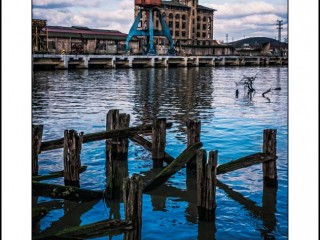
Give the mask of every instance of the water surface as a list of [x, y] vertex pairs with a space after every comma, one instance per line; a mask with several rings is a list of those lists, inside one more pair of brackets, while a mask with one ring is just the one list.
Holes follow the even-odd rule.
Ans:
[[[215, 223], [198, 222], [195, 194], [195, 179], [186, 175], [184, 168], [168, 180], [164, 186], [143, 196], [143, 216], [142, 239], [258, 239], [288, 239], [287, 150], [287, 67], [244, 67], [196, 68], [140, 69], [46, 71], [34, 72], [33, 78], [32, 107], [33, 124], [44, 124], [44, 141], [63, 137], [63, 132], [66, 128], [88, 133], [106, 130], [105, 121], [107, 110], [116, 109], [131, 115], [131, 126], [150, 122], [156, 117], [166, 117], [174, 126], [167, 131], [167, 140], [166, 151], [174, 157], [178, 156], [186, 147], [186, 120], [191, 119], [201, 119], [201, 141], [206, 150], [219, 150], [218, 164], [261, 151], [263, 129], [270, 128], [277, 129], [277, 147], [278, 189], [263, 189], [261, 164], [218, 176], [222, 184], [217, 190], [216, 196], [217, 206]], [[80, 205], [62, 200], [62, 207], [53, 210], [34, 227], [34, 233], [41, 231], [49, 233], [61, 228], [86, 224], [109, 218], [124, 218], [123, 203], [98, 201]], [[96, 190], [104, 190], [106, 181], [105, 160], [105, 141], [83, 144], [81, 156], [82, 165], [87, 165], [89, 169], [81, 175], [81, 187]], [[135, 143], [130, 142], [128, 163], [129, 175], [136, 173], [148, 175], [152, 167], [151, 154]], [[39, 170], [42, 174], [63, 169], [61, 149], [39, 154]], [[256, 92], [250, 97], [242, 86], [238, 86], [239, 96], [235, 94], [236, 86], [235, 81], [239, 81], [243, 75], [252, 76], [258, 73], [254, 85]], [[250, 202], [242, 202], [234, 197], [234, 190]], [[262, 98], [262, 93], [269, 89], [279, 87], [279, 91], [273, 90]], [[55, 179], [48, 182], [62, 184], [64, 179]], [[39, 202], [51, 200], [40, 197], [33, 200]], [[109, 239], [124, 239], [120, 235]]]

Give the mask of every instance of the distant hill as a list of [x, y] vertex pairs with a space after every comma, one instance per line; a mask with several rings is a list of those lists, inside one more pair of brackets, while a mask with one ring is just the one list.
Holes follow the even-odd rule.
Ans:
[[[279, 41], [271, 38], [263, 37], [250, 37], [252, 38], [247, 38], [233, 42], [228, 43], [228, 45], [230, 45], [234, 47], [235, 48], [241, 48], [245, 45], [249, 44], [250, 47], [260, 47], [264, 44], [266, 43], [270, 43], [271, 48], [275, 47], [279, 47]], [[285, 43], [281, 43], [281, 47], [284, 47], [288, 45]]]

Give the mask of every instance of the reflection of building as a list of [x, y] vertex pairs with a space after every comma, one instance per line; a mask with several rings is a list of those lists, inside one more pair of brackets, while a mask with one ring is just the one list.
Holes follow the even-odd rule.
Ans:
[[[39, 25], [39, 20], [33, 20], [33, 51], [36, 52], [63, 53], [74, 53], [81, 54], [79, 53], [112, 54], [124, 53], [125, 47], [125, 40], [127, 35], [118, 31], [110, 30], [92, 29], [85, 27], [74, 26], [70, 27], [53, 26]], [[137, 42], [131, 42], [131, 46], [137, 48]]]
[[[213, 39], [214, 27], [213, 29], [214, 19], [214, 15], [215, 9], [209, 8], [198, 4], [199, 0], [173, 0], [171, 1], [162, 1], [160, 9], [161, 14], [165, 17], [165, 19], [175, 43], [176, 48], [181, 54], [194, 55], [214, 55], [218, 53], [220, 55], [233, 53], [232, 47], [220, 45], [215, 41]], [[168, 45], [168, 40], [164, 37], [155, 37], [155, 44], [157, 47], [157, 52], [160, 54], [165, 54], [165, 46]], [[144, 13], [139, 26], [142, 29], [147, 29], [149, 16], [145, 13]], [[153, 19], [155, 30], [161, 30], [161, 26], [159, 18], [156, 14]], [[142, 37], [140, 39], [142, 45], [146, 45], [147, 41]], [[135, 17], [138, 14], [139, 6], [135, 6]]]

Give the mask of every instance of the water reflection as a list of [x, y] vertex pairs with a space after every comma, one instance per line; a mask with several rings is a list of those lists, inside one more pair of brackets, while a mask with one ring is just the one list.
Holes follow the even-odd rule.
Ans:
[[[166, 117], [177, 124], [177, 128], [180, 131], [184, 131], [185, 127], [185, 122], [189, 119], [201, 119], [205, 109], [209, 109], [213, 104], [213, 81], [208, 80], [213, 78], [211, 69], [206, 69], [205, 73], [199, 71], [199, 68], [179, 68], [177, 69], [151, 69], [147, 71], [145, 69], [137, 70], [134, 73], [135, 82], [134, 107], [133, 106], [134, 113], [142, 123], [150, 122], [154, 117]], [[213, 116], [214, 112], [210, 111], [209, 117]]]
[[258, 228], [261, 233], [261, 237], [266, 240], [267, 239], [275, 239], [275, 231], [278, 223], [275, 215], [276, 211], [276, 205], [277, 187], [263, 187], [262, 203], [262, 207], [258, 206], [255, 202], [245, 197], [240, 193], [234, 190], [225, 184], [217, 180], [217, 187], [225, 191], [228, 196], [229, 197], [243, 206], [253, 217], [258, 219], [262, 221], [263, 227], [262, 229]]

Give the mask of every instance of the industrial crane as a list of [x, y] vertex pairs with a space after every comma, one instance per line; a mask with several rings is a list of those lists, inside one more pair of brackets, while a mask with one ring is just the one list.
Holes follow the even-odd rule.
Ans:
[[[172, 37], [168, 26], [165, 21], [165, 14], [161, 14], [159, 8], [161, 5], [161, 0], [135, 0], [135, 5], [139, 7], [139, 13], [138, 13], [126, 39], [126, 52], [130, 51], [129, 45], [129, 41], [135, 36], [143, 36], [147, 37], [148, 47], [147, 54], [151, 55], [155, 55], [157, 53], [154, 47], [154, 36], [164, 36], [169, 40], [169, 45], [168, 53], [172, 55], [175, 53], [174, 46], [174, 42]], [[162, 30], [154, 30], [153, 18], [156, 13], [160, 21], [161, 27]], [[141, 30], [141, 19], [143, 15], [143, 12], [145, 12], [146, 20], [143, 25]]]

